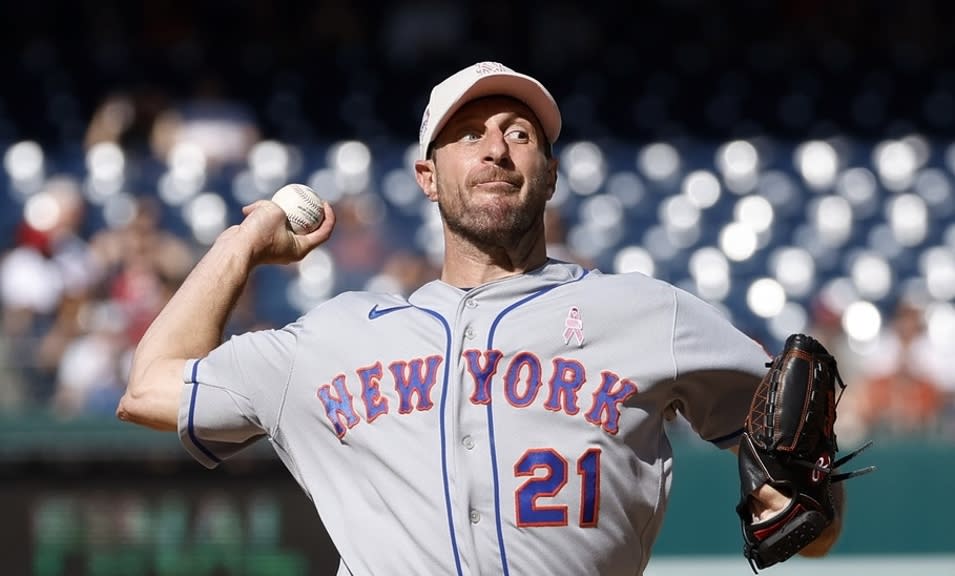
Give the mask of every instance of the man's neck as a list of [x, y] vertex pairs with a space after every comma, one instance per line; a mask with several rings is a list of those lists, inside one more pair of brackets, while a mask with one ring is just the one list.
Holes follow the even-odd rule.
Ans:
[[475, 287], [499, 279], [524, 273], [542, 266], [547, 261], [546, 244], [543, 237], [534, 237], [529, 241], [510, 248], [497, 248], [489, 249], [478, 247], [446, 232], [445, 237], [445, 252], [441, 280], [450, 285], [463, 288]]

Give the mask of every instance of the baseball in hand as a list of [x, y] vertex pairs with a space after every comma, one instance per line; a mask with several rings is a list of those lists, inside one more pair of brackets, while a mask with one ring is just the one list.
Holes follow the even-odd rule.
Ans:
[[271, 200], [280, 206], [285, 213], [292, 231], [296, 234], [306, 234], [315, 230], [319, 227], [324, 219], [324, 211], [322, 201], [314, 190], [304, 184], [288, 184], [276, 191]]

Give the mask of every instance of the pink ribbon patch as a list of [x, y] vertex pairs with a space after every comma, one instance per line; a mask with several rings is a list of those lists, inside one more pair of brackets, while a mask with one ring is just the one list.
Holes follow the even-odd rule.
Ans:
[[564, 342], [565, 344], [569, 344], [571, 339], [576, 339], [578, 346], [582, 346], [583, 340], [582, 321], [580, 317], [580, 313], [577, 307], [572, 307], [569, 312], [565, 322], [565, 330], [563, 334]]

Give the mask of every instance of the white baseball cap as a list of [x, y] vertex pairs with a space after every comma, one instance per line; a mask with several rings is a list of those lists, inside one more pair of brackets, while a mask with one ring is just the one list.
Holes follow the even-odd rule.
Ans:
[[561, 115], [555, 99], [541, 83], [532, 77], [518, 73], [498, 62], [479, 62], [457, 72], [434, 87], [422, 118], [419, 134], [419, 159], [426, 159], [428, 148], [453, 114], [465, 103], [484, 96], [500, 95], [513, 97], [525, 103], [537, 117], [549, 142], [553, 144], [558, 138], [561, 128]]

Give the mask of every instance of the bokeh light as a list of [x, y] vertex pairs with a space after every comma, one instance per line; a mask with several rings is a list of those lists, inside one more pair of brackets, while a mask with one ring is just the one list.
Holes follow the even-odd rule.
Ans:
[[729, 259], [737, 262], [746, 260], [753, 256], [758, 246], [758, 239], [756, 233], [749, 227], [744, 224], [737, 222], [733, 222], [723, 227], [719, 237], [719, 246]]
[[787, 300], [783, 287], [775, 280], [771, 278], [759, 278], [750, 284], [746, 294], [746, 299], [747, 305], [754, 314], [763, 318], [769, 318], [780, 314], [783, 310]]
[[719, 147], [716, 154], [716, 163], [729, 189], [736, 194], [742, 194], [750, 192], [758, 182], [759, 154], [756, 148], [751, 142], [744, 140], [734, 140]]
[[861, 300], [852, 303], [847, 307], [842, 317], [842, 327], [845, 333], [853, 340], [859, 343], [868, 343], [872, 341], [879, 335], [882, 325], [882, 316], [877, 307], [870, 302]]
[[892, 269], [888, 261], [881, 255], [875, 252], [862, 250], [850, 256], [850, 275], [857, 292], [862, 298], [872, 301], [879, 301], [888, 296], [893, 287], [894, 279]]
[[876, 145], [873, 150], [873, 163], [883, 186], [892, 191], [902, 191], [909, 187], [913, 181], [915, 173], [918, 167], [918, 162], [915, 150], [910, 142], [902, 141], [884, 141]]
[[623, 273], [638, 272], [651, 277], [655, 276], [656, 268], [655, 263], [649, 251], [640, 246], [625, 246], [616, 252], [614, 259], [614, 272], [619, 273]]
[[690, 173], [684, 178], [682, 185], [682, 193], [695, 207], [704, 210], [713, 206], [719, 201], [721, 194], [721, 186], [718, 179], [711, 172], [703, 170], [698, 170]]
[[942, 301], [950, 300], [955, 298], [955, 251], [948, 247], [933, 247], [923, 252], [918, 263], [919, 270], [926, 281], [927, 289], [933, 298]]
[[189, 225], [196, 240], [202, 245], [211, 245], [227, 226], [226, 214], [227, 207], [222, 197], [216, 194], [207, 192], [198, 195], [186, 204], [184, 209], [185, 215], [185, 220]]
[[851, 207], [846, 199], [840, 196], [829, 195], [810, 202], [809, 215], [809, 221], [820, 241], [824, 244], [831, 247], [839, 247], [846, 243], [853, 229], [853, 223]]
[[787, 295], [794, 298], [802, 298], [808, 296], [815, 285], [815, 261], [810, 253], [806, 249], [795, 247], [783, 247], [776, 250], [770, 255], [769, 262], [770, 269], [774, 277], [784, 289]]
[[909, 193], [899, 195], [889, 200], [886, 207], [888, 221], [894, 237], [899, 244], [906, 247], [912, 247], [921, 244], [925, 239], [928, 233], [929, 224], [929, 214], [924, 200], [918, 195]]
[[856, 218], [864, 218], [875, 214], [881, 202], [878, 193], [878, 183], [874, 174], [866, 168], [860, 167], [853, 167], [841, 173], [837, 179], [836, 192], [848, 201]]
[[839, 161], [835, 148], [827, 142], [821, 141], [809, 141], [798, 146], [795, 153], [795, 164], [802, 178], [811, 189], [818, 191], [826, 190], [834, 184], [839, 166]]
[[582, 141], [569, 144], [561, 154], [561, 165], [567, 177], [570, 189], [577, 194], [583, 196], [588, 196], [595, 193], [603, 184], [607, 175], [606, 166], [603, 153], [599, 146], [592, 142]]
[[665, 142], [656, 142], [643, 147], [639, 152], [637, 158], [637, 168], [649, 179], [655, 181], [669, 181], [678, 175], [681, 165], [681, 157], [677, 149], [672, 144]]
[[689, 262], [689, 271], [695, 283], [696, 294], [707, 301], [719, 301], [727, 297], [731, 288], [730, 271], [729, 264], [724, 254], [714, 247], [706, 247], [695, 251], [691, 256]]

